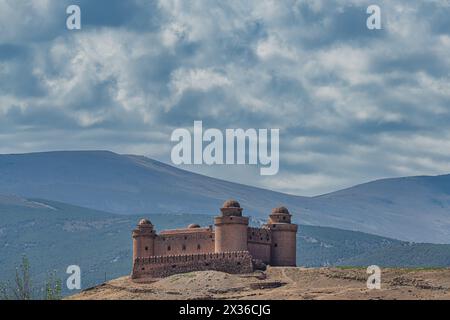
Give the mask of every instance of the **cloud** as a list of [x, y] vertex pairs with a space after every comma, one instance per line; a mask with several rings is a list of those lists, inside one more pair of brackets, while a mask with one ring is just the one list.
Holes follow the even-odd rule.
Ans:
[[[161, 1], [131, 0], [68, 1], [40, 0], [29, 2], [4, 0], [0, 5], [0, 152], [23, 152], [62, 149], [109, 149], [117, 152], [144, 154], [170, 163], [170, 133], [177, 127], [192, 127], [194, 120], [203, 120], [204, 127], [227, 128], [280, 128], [280, 174], [274, 177], [259, 177], [257, 168], [195, 167], [191, 170], [235, 181], [303, 195], [317, 194], [378, 178], [404, 175], [448, 173], [450, 156], [448, 145], [450, 113], [450, 30], [448, 1], [378, 1], [382, 11], [382, 30], [371, 31], [366, 28], [366, 8], [372, 2], [363, 0], [315, 1], [310, 0], [225, 2], [169, 0]], [[70, 4], [79, 4], [82, 14], [82, 31], [68, 31], [65, 27], [65, 8]]]

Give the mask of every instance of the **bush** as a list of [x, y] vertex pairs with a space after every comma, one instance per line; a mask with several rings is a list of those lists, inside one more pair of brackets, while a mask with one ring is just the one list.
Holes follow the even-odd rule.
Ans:
[[[33, 287], [31, 277], [29, 259], [24, 255], [20, 264], [17, 268], [16, 266], [15, 276], [13, 284], [9, 283], [0, 283], [0, 299], [5, 300], [32, 300], [37, 298], [36, 290]], [[56, 277], [56, 271], [49, 273], [49, 274], [45, 283], [41, 290], [43, 291], [43, 300], [56, 300], [61, 299], [61, 280]]]

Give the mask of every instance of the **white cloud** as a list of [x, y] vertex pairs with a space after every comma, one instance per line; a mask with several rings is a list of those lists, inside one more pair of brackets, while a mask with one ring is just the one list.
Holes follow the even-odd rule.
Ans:
[[[169, 133], [175, 125], [192, 126], [192, 119], [207, 118], [209, 127], [281, 128], [281, 174], [271, 179], [258, 177], [257, 170], [228, 170], [221, 168], [198, 168], [194, 170], [245, 183], [301, 194], [319, 193], [380, 177], [408, 174], [435, 174], [448, 172], [450, 131], [448, 127], [450, 94], [450, 33], [441, 14], [449, 8], [443, 2], [380, 1], [384, 30], [380, 33], [368, 33], [365, 23], [365, 10], [370, 0], [340, 0], [333, 4], [323, 1], [230, 1], [224, 2], [168, 0], [160, 1], [143, 21], [157, 21], [156, 26], [139, 28], [135, 18], [148, 11], [148, 1], [136, 0], [137, 12], [126, 12], [132, 17], [124, 23], [119, 14], [107, 16], [109, 24], [98, 25], [86, 19], [81, 32], [68, 32], [64, 27], [64, 3], [47, 0], [28, 2], [0, 1], [0, 109], [2, 130], [0, 140], [4, 152], [94, 148], [145, 154], [167, 160], [170, 153]], [[67, 128], [72, 139], [62, 139]], [[23, 129], [29, 130], [22, 134], [10, 135]]]
[[229, 79], [225, 76], [213, 71], [209, 69], [192, 69], [188, 70], [184, 69], [177, 69], [172, 75], [171, 87], [174, 89], [176, 95], [181, 95], [184, 91], [189, 90], [195, 90], [206, 91], [212, 88], [225, 86], [230, 84]]

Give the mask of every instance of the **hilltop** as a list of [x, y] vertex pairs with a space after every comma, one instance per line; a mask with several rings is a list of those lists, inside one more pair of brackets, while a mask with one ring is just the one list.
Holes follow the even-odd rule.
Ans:
[[145, 283], [136, 283], [131, 281], [129, 277], [122, 277], [84, 291], [79, 294], [66, 298], [73, 300], [155, 300], [178, 299], [182, 300], [215, 299], [252, 299], [265, 300], [288, 299], [292, 300], [317, 299], [450, 299], [450, 269], [382, 269], [382, 290], [368, 290], [366, 286], [367, 276], [365, 269], [351, 268], [347, 269], [331, 268], [302, 268], [280, 267], [270, 268], [266, 271], [247, 275], [234, 275], [213, 271], [195, 272], [175, 275], [170, 277]]

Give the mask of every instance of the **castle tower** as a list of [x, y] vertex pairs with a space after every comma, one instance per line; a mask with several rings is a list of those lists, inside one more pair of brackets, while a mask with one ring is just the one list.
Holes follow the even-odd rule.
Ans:
[[242, 209], [237, 201], [233, 200], [228, 200], [222, 205], [224, 206], [220, 209], [222, 214], [214, 219], [215, 227], [215, 252], [246, 251], [248, 250], [247, 245], [247, 232], [249, 219], [242, 216]]
[[296, 235], [298, 227], [297, 225], [291, 223], [291, 215], [286, 207], [280, 207], [272, 210], [272, 212], [269, 217], [269, 221], [265, 226], [271, 230], [272, 237], [271, 252], [271, 261], [270, 265], [275, 266], [296, 266]]
[[137, 226], [133, 231], [132, 235], [133, 239], [133, 262], [137, 258], [146, 258], [154, 255], [154, 246], [155, 232], [153, 226], [150, 221], [146, 219], [142, 219]]

